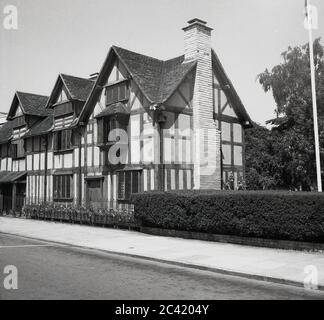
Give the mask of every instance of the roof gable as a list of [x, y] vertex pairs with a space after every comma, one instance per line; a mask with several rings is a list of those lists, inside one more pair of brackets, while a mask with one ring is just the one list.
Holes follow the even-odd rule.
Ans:
[[86, 101], [95, 83], [95, 81], [83, 78], [73, 76], [64, 74], [60, 74], [58, 77], [51, 94], [46, 104], [46, 108], [49, 108], [56, 103], [59, 96], [63, 89], [66, 94], [68, 99], [71, 100]]
[[170, 97], [181, 83], [185, 77], [196, 65], [196, 61], [184, 62], [184, 56], [179, 57], [165, 61], [154, 58], [127, 50], [116, 46], [112, 46], [109, 52], [90, 95], [79, 117], [78, 122], [84, 122], [91, 114], [100, 95], [102, 88], [108, 79], [108, 77], [113, 68], [116, 58], [119, 59], [131, 77], [150, 103], [162, 104]]
[[221, 86], [224, 88], [224, 92], [231, 102], [234, 110], [237, 115], [245, 127], [253, 127], [252, 121], [245, 108], [232, 83], [225, 71], [217, 55], [212, 48], [212, 59], [213, 69]]
[[62, 79], [65, 86], [69, 93], [71, 98], [75, 100], [86, 101], [95, 83], [93, 80], [86, 79], [84, 78], [76, 77], [64, 74], [60, 74], [61, 78]]
[[9, 120], [13, 118], [16, 114], [17, 108], [20, 107], [24, 115], [44, 116], [48, 116], [48, 111], [45, 110], [45, 106], [48, 99], [48, 97], [46, 96], [38, 95], [29, 93], [21, 92], [16, 92], [11, 105], [8, 115], [7, 119]]
[[166, 61], [161, 60], [144, 55], [133, 52], [119, 47], [113, 46], [113, 48], [118, 56], [125, 66], [134, 80], [138, 85], [148, 100], [153, 103], [162, 103], [169, 98], [188, 72], [196, 65], [196, 62], [188, 62], [184, 63], [184, 56], [180, 56]]
[[18, 103], [14, 116], [17, 117], [23, 115], [23, 112], [21, 107], [19, 103]]

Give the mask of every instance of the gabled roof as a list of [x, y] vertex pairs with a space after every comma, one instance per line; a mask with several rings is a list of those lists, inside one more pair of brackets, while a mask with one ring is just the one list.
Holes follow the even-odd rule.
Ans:
[[234, 109], [239, 118], [242, 122], [246, 128], [253, 127], [253, 123], [244, 106], [233, 85], [231, 81], [227, 75], [217, 55], [212, 48], [212, 59], [213, 67], [216, 72], [218, 80], [219, 80], [221, 85], [224, 89], [225, 94], [226, 94], [232, 103]]
[[119, 102], [111, 105], [110, 105], [97, 115], [96, 118], [100, 118], [113, 115], [120, 114], [126, 114], [124, 115], [130, 114], [130, 111], [124, 103]]
[[48, 116], [48, 112], [45, 108], [46, 103], [49, 97], [40, 95], [22, 92], [17, 91], [12, 102], [8, 115], [7, 120], [11, 119], [15, 115], [14, 113], [18, 102], [20, 106], [24, 115], [44, 116]]
[[48, 133], [53, 129], [54, 121], [54, 117], [55, 116], [51, 115], [40, 121], [31, 127], [23, 137], [24, 138], [26, 138], [34, 136], [39, 136]]
[[189, 71], [196, 65], [195, 61], [188, 62], [184, 63], [184, 56], [179, 57], [165, 61], [160, 60], [124, 49], [119, 47], [114, 46], [112, 47], [134, 80], [139, 86], [149, 101], [153, 103], [162, 103], [167, 100]]
[[55, 102], [56, 97], [60, 90], [62, 85], [64, 85], [69, 99], [71, 100], [86, 101], [96, 81], [87, 79], [64, 74], [60, 74], [58, 77], [53, 90], [46, 104], [46, 108], [51, 107]]
[[62, 79], [69, 93], [71, 98], [75, 100], [86, 101], [95, 83], [95, 81], [87, 79], [64, 74], [59, 75]]
[[0, 128], [0, 144], [7, 143], [11, 138], [13, 133], [12, 122], [10, 121], [6, 121]]
[[111, 70], [116, 57], [120, 59], [132, 79], [133, 79], [149, 102], [153, 104], [161, 104], [170, 98], [170, 97], [181, 83], [189, 72], [194, 69], [196, 65], [196, 61], [185, 62], [184, 56], [179, 57], [165, 61], [154, 58], [127, 50], [116, 46], [112, 46], [109, 52], [97, 79], [96, 83], [79, 117], [78, 122], [83, 122], [91, 113], [100, 94], [102, 88], [107, 82], [109, 70]]

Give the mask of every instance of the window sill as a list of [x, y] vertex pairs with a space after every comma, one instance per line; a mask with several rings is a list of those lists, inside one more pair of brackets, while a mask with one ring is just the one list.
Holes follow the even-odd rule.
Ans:
[[127, 98], [118, 100], [113, 102], [106, 103], [106, 107], [108, 107], [115, 104], [120, 103], [124, 103], [124, 104], [128, 102], [129, 101], [129, 97], [127, 97]]
[[64, 199], [58, 198], [54, 198], [53, 201], [56, 202], [73, 202], [73, 198], [68, 198]]
[[71, 153], [74, 151], [74, 148], [69, 148], [71, 149], [59, 150], [55, 150], [53, 151], [54, 155], [62, 154]]
[[40, 151], [36, 151], [30, 152], [26, 152], [26, 156], [31, 155], [39, 154], [47, 152], [44, 150]]
[[22, 160], [26, 158], [26, 156], [23, 156], [19, 157], [12, 157], [12, 160]]
[[132, 204], [130, 199], [117, 199], [117, 201], [121, 204]]
[[98, 144], [98, 147], [103, 148], [108, 148], [114, 145], [119, 141], [116, 140], [114, 141], [112, 141], [101, 143]]

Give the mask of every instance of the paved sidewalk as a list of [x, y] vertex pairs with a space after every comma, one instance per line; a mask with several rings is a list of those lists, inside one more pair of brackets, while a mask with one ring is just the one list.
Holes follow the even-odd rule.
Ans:
[[307, 275], [303, 272], [305, 267], [311, 265], [315, 266], [318, 271], [318, 282], [320, 290], [324, 290], [324, 253], [311, 253], [295, 251], [275, 249], [254, 247], [186, 239], [163, 237], [148, 235], [137, 232], [67, 224], [30, 220], [0, 217], [0, 232], [67, 244], [89, 248], [97, 249], [115, 253], [130, 255], [182, 265], [242, 276], [257, 279], [303, 286], [304, 280]]

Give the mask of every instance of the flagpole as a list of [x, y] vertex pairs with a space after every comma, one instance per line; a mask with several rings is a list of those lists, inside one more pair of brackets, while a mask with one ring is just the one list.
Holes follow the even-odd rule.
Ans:
[[319, 133], [318, 128], [317, 109], [316, 88], [315, 73], [314, 58], [313, 43], [313, 39], [311, 19], [309, 15], [308, 9], [310, 4], [310, 0], [306, 0], [306, 11], [307, 15], [306, 16], [308, 24], [309, 36], [309, 44], [310, 58], [311, 80], [312, 93], [313, 111], [314, 132], [315, 142], [316, 165], [317, 179], [318, 192], [322, 192], [321, 166], [320, 154]]

